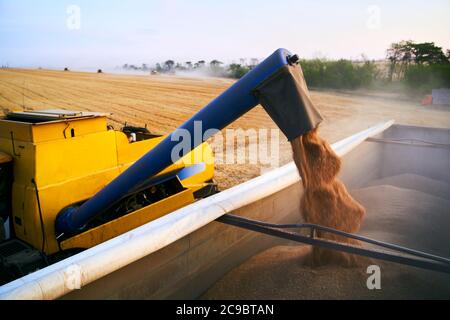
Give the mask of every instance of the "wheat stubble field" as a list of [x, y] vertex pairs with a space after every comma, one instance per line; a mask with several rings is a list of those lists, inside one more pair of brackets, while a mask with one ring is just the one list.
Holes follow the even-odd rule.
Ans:
[[[139, 126], [146, 124], [153, 133], [168, 134], [231, 85], [234, 80], [210, 78], [186, 78], [174, 76], [147, 76], [88, 73], [84, 72], [19, 69], [0, 69], [0, 109], [2, 113], [14, 110], [27, 110], [57, 108], [70, 110], [93, 111], [110, 113], [109, 121], [117, 130], [126, 123]], [[319, 91], [312, 91], [312, 98], [326, 119], [321, 126], [321, 135], [331, 142], [336, 141], [366, 128], [379, 122], [395, 119], [396, 123], [450, 128], [450, 112], [441, 107], [423, 107], [418, 102], [395, 95], [384, 94]], [[259, 175], [261, 171], [258, 165], [250, 164], [241, 164], [227, 165], [221, 164], [216, 167], [216, 178], [220, 188], [224, 189]], [[256, 129], [261, 128], [277, 128], [261, 107], [257, 107], [231, 125], [230, 128]], [[280, 135], [280, 165], [292, 160], [291, 149], [285, 138]]]

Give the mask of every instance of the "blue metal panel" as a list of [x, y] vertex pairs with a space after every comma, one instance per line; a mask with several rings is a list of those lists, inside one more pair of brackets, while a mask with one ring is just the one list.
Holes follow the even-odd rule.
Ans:
[[[68, 235], [75, 233], [84, 227], [92, 218], [101, 213], [134, 188], [142, 184], [149, 178], [157, 174], [185, 155], [181, 153], [178, 158], [172, 159], [172, 149], [180, 142], [172, 140], [172, 133], [99, 192], [78, 208], [72, 207], [65, 210], [59, 214], [56, 220], [56, 229], [57, 235], [64, 234]], [[179, 129], [187, 129], [193, 137], [195, 121], [202, 121], [201, 138], [207, 129], [222, 129], [240, 117], [258, 104], [258, 100], [252, 93], [255, 87], [288, 63], [289, 52], [284, 49], [278, 49], [261, 63], [182, 125]], [[191, 150], [203, 142], [203, 139], [192, 140]]]

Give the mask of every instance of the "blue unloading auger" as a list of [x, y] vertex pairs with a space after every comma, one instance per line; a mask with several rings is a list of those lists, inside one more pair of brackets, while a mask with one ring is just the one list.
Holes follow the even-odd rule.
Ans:
[[[297, 55], [293, 55], [285, 49], [278, 49], [271, 55], [182, 125], [176, 130], [183, 129], [188, 130], [193, 137], [194, 131], [194, 122], [201, 121], [202, 126], [201, 139], [192, 139], [191, 144], [191, 150], [209, 138], [203, 134], [209, 129], [222, 129], [240, 117], [258, 104], [262, 105], [289, 140], [293, 139], [313, 129], [321, 122], [322, 118], [311, 102], [301, 70], [297, 63], [299, 59]], [[79, 233], [91, 221], [119, 201], [131, 191], [137, 188], [185, 155], [181, 153], [178, 158], [173, 159], [172, 152], [173, 148], [180, 142], [176, 139], [172, 139], [172, 133], [95, 195], [80, 206], [72, 206], [65, 209], [57, 216], [55, 228], [58, 237], [62, 235], [67, 236]], [[188, 153], [186, 149], [182, 151]]]

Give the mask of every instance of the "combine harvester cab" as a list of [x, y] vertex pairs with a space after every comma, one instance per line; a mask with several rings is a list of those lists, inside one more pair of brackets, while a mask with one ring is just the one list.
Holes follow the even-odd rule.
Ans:
[[216, 192], [216, 186], [212, 180], [214, 173], [214, 159], [211, 149], [206, 142], [129, 194], [124, 195], [120, 201], [111, 201], [111, 206], [77, 232], [66, 237], [57, 238], [55, 231], [55, 220], [59, 212], [66, 207], [81, 204], [96, 193], [148, 151], [156, 146], [164, 137], [152, 134], [144, 128], [124, 127], [121, 132], [108, 128], [106, 114], [60, 110], [41, 110], [28, 112], [12, 112], [0, 121], [0, 177], [1, 217], [4, 225], [0, 248], [1, 273], [4, 282], [22, 276], [75, 253], [103, 242], [193, 202], [197, 198], [204, 197]]

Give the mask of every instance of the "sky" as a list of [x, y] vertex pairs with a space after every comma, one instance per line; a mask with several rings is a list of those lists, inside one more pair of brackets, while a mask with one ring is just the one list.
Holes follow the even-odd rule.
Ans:
[[370, 59], [384, 58], [387, 47], [393, 42], [402, 40], [429, 41], [450, 50], [450, 0], [407, 1], [357, 0], [336, 1], [328, 0], [279, 0], [189, 0], [131, 0], [127, 1], [111, 0], [0, 0], [0, 64], [16, 67], [43, 67], [56, 68], [67, 66], [74, 68], [108, 68], [127, 63], [152, 63], [173, 59], [179, 62], [217, 59], [226, 62], [239, 61], [239, 58], [264, 58], [277, 48], [284, 47], [304, 58], [325, 57], [332, 59], [343, 58], [355, 59], [364, 54]]

